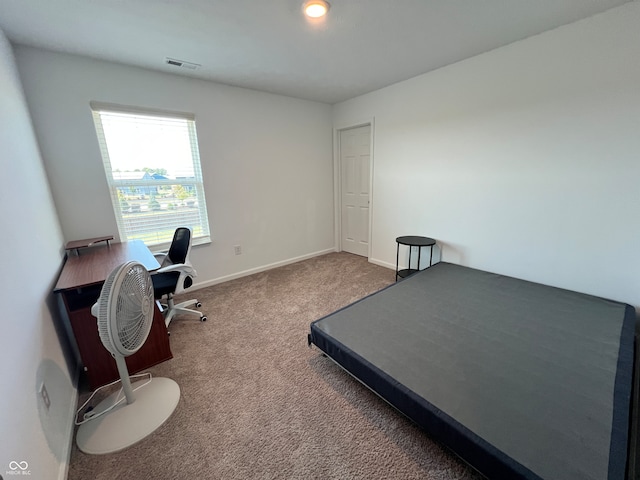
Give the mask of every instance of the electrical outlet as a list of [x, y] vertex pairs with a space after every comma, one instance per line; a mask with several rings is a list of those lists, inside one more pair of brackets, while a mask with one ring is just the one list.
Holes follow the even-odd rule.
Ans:
[[40, 395], [45, 406], [48, 412], [49, 408], [50, 410], [51, 401], [48, 392], [44, 383], [45, 382], [43, 382], [40, 388]]
[[242, 250], [240, 245], [235, 245], [234, 248], [235, 255], [240, 255], [242, 254]]

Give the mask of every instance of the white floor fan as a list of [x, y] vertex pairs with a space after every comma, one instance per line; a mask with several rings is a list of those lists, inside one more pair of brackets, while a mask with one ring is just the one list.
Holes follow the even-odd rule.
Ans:
[[143, 265], [137, 262], [128, 262], [116, 268], [105, 282], [98, 301], [91, 309], [92, 314], [97, 317], [98, 329], [102, 343], [115, 359], [123, 389], [110, 395], [89, 412], [85, 413], [77, 432], [76, 441], [80, 451], [91, 454], [103, 454], [116, 452], [130, 446], [151, 434], [169, 418], [177, 406], [180, 396], [179, 386], [173, 380], [166, 378], [155, 378], [137, 382], [132, 385], [124, 358], [131, 355], [140, 349], [148, 337], [153, 320], [154, 308], [154, 292], [150, 275]]

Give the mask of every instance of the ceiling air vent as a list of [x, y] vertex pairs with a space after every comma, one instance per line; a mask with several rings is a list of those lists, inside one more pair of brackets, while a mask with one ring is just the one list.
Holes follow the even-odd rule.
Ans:
[[194, 70], [200, 67], [202, 65], [177, 59], [166, 57], [165, 62], [169, 65], [187, 69]]

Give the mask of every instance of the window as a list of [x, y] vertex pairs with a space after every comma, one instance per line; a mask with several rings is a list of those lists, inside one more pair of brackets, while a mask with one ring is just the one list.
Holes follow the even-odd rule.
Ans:
[[194, 115], [140, 110], [134, 108], [100, 104], [92, 102], [91, 106], [105, 171], [120, 235], [122, 241], [140, 239], [150, 246], [170, 243], [176, 227], [185, 226], [192, 228], [194, 244], [209, 242], [210, 236], [197, 140], [195, 119]]

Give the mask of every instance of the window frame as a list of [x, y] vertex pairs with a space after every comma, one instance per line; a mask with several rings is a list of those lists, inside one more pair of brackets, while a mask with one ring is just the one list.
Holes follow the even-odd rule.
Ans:
[[[135, 187], [155, 187], [179, 185], [188, 186], [193, 186], [198, 204], [198, 217], [202, 232], [193, 232], [192, 245], [198, 245], [211, 243], [210, 227], [207, 211], [205, 192], [199, 152], [195, 115], [188, 113], [119, 105], [92, 101], [90, 105], [102, 160], [103, 168], [121, 241], [127, 241], [137, 238], [126, 233], [124, 213], [118, 194], [119, 189]], [[163, 179], [115, 179], [101, 117], [101, 112], [164, 118], [186, 121], [192, 160], [194, 177], [187, 180], [167, 178]], [[155, 250], [167, 249], [171, 243], [171, 238], [167, 241], [159, 242], [144, 242]], [[175, 228], [185, 225], [176, 224]]]

